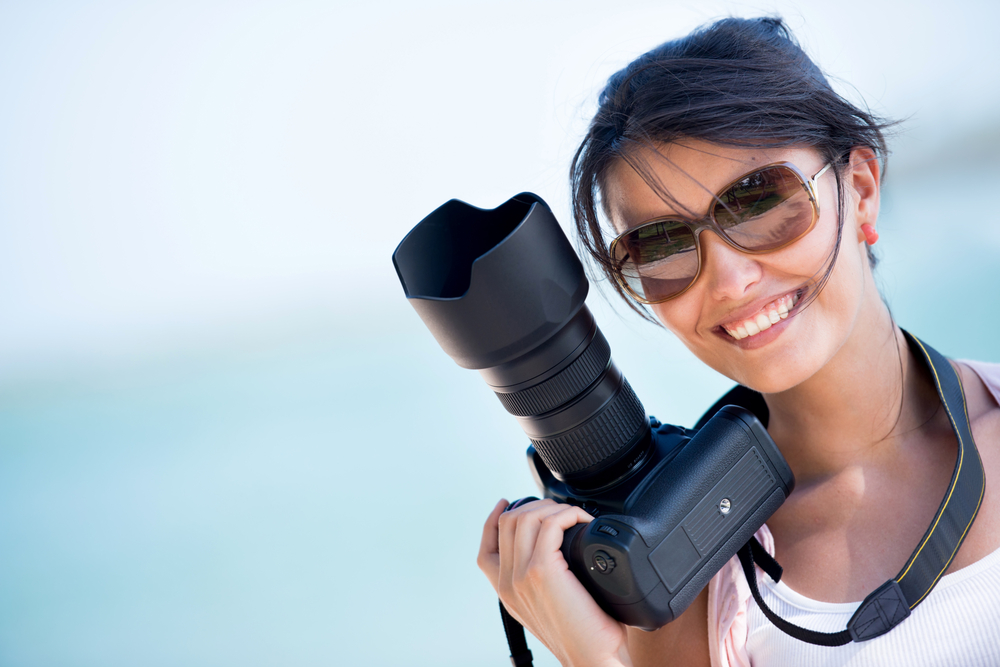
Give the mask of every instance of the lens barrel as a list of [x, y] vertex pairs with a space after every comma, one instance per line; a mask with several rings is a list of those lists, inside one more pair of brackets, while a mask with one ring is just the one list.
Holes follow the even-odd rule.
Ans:
[[612, 483], [631, 470], [652, 445], [644, 408], [611, 358], [610, 347], [584, 302], [589, 285], [577, 255], [546, 204], [538, 196], [523, 192], [493, 210], [483, 210], [457, 200], [448, 201], [421, 221], [397, 247], [392, 259], [407, 297], [443, 349], [462, 367], [478, 369], [505, 408], [516, 418], [553, 476], [579, 489], [592, 489]]

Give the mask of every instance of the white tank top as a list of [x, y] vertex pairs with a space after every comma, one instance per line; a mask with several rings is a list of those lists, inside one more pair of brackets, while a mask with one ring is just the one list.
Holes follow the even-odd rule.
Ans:
[[[756, 604], [749, 604], [747, 648], [752, 665], [765, 667], [842, 665], [854, 667], [935, 666], [991, 667], [1000, 665], [1000, 549], [976, 562], [941, 578], [930, 595], [914, 609], [910, 617], [883, 636], [834, 648], [818, 646], [797, 640], [778, 629], [768, 621]], [[765, 575], [759, 579], [761, 596], [775, 612], [796, 625], [823, 632], [836, 632], [844, 629], [860, 602], [838, 604], [815, 601], [797, 593], [781, 582], [776, 584]]]

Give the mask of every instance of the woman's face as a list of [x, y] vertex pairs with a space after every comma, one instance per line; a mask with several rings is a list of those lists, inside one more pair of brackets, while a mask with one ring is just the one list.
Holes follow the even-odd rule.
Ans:
[[[837, 235], [837, 187], [832, 168], [816, 181], [820, 212], [815, 227], [803, 238], [778, 251], [752, 255], [736, 250], [711, 231], [701, 233], [702, 264], [700, 276], [687, 292], [667, 302], [650, 306], [658, 319], [706, 364], [736, 381], [764, 393], [782, 392], [808, 379], [831, 360], [852, 336], [863, 336], [879, 300], [872, 278], [859, 226], [865, 222], [874, 224], [878, 203], [878, 163], [855, 159], [843, 181], [848, 193], [841, 248], [827, 285], [817, 292], [816, 283], [828, 268]], [[809, 148], [739, 149], [688, 140], [639, 154], [650, 176], [677, 201], [667, 203], [623, 160], [612, 167], [602, 192], [606, 208], [618, 233], [651, 219], [668, 215], [690, 218], [705, 216], [718, 191], [753, 169], [775, 162], [791, 162], [809, 177], [826, 166], [820, 154]], [[739, 339], [728, 331], [742, 335], [741, 329], [748, 332], [761, 331]], [[794, 302], [785, 318], [782, 311]]]

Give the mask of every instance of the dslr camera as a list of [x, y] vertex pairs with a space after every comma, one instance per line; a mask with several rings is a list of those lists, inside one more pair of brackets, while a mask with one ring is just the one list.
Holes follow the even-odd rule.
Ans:
[[628, 625], [654, 631], [680, 615], [721, 567], [745, 544], [791, 493], [794, 483], [792, 472], [760, 421], [749, 410], [733, 405], [724, 406], [696, 430], [661, 423], [650, 417], [611, 357], [610, 347], [584, 302], [590, 287], [581, 263], [544, 200], [524, 192], [489, 211], [455, 200], [445, 203], [417, 224], [397, 247], [392, 259], [407, 298], [446, 353], [463, 368], [477, 369], [508, 412], [515, 417], [530, 440], [527, 455], [532, 474], [544, 497], [585, 508], [596, 520], [567, 529], [561, 549], [572, 571], [606, 612]]

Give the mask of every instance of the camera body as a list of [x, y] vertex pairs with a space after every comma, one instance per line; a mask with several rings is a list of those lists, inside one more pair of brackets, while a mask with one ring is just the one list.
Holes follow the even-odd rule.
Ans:
[[571, 569], [606, 612], [626, 624], [648, 630], [660, 628], [683, 612], [720, 568], [743, 546], [784, 501], [795, 483], [790, 470], [759, 420], [743, 407], [725, 406], [697, 432], [651, 421], [654, 451], [629, 479], [602, 493], [580, 494], [553, 478], [533, 449], [529, 449], [530, 466], [546, 497], [582, 506], [596, 516], [594, 521], [568, 529], [561, 549]]
[[682, 613], [721, 567], [745, 544], [791, 492], [795, 482], [792, 473], [762, 424], [749, 410], [731, 405], [723, 407], [697, 431], [662, 424], [646, 415], [644, 408], [612, 360], [608, 344], [584, 302], [589, 286], [581, 263], [546, 204], [538, 196], [523, 192], [493, 210], [483, 210], [453, 199], [427, 216], [402, 240], [392, 258], [407, 297], [444, 350], [462, 367], [478, 369], [507, 411], [517, 419], [532, 443], [528, 450], [529, 467], [544, 496], [582, 507], [596, 518], [565, 532], [562, 551], [570, 568], [605, 611], [628, 625], [654, 631]]

